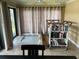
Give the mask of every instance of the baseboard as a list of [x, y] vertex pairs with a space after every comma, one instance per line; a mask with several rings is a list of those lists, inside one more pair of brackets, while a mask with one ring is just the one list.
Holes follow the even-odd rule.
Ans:
[[71, 39], [68, 40], [72, 42], [70, 43], [72, 43], [78, 48], [79, 48], [79, 44], [76, 43]]

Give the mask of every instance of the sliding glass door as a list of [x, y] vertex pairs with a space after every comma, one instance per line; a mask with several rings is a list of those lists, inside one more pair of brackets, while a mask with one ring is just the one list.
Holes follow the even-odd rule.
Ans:
[[1, 8], [0, 10], [0, 50], [4, 49], [5, 48], [4, 39], [3, 30], [2, 27], [3, 29], [2, 23], [3, 25], [2, 20], [2, 15], [1, 17], [2, 13]]
[[11, 25], [12, 29], [13, 38], [16, 37], [17, 33], [17, 28], [16, 24], [17, 26], [16, 21], [16, 10], [13, 8], [9, 8], [10, 17], [11, 21], [11, 23], [12, 27]]

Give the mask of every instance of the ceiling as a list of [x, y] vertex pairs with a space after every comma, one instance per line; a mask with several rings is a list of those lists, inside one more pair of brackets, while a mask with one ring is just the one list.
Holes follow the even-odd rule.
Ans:
[[20, 6], [56, 6], [54, 5], [59, 6], [60, 4], [60, 6], [64, 5], [69, 1], [69, 2], [73, 0], [6, 0], [8, 3], [13, 3]]

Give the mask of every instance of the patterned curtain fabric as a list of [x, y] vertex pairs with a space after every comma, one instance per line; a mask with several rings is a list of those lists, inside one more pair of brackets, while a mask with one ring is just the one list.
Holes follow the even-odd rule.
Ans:
[[[23, 31], [23, 33], [35, 33], [37, 34], [43, 32], [43, 34], [46, 33], [46, 20], [61, 20], [61, 7], [60, 8], [59, 7], [27, 7], [27, 8], [23, 8], [21, 13], [22, 13], [22, 16], [21, 16], [22, 18], [21, 18], [22, 19], [21, 21], [23, 22], [20, 23], [22, 24], [22, 31]], [[23, 17], [22, 16], [23, 16]]]

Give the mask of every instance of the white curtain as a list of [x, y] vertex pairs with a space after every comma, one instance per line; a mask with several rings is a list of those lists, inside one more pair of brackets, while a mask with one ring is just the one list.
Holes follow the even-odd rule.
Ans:
[[37, 34], [41, 32], [46, 33], [46, 20], [61, 20], [61, 7], [59, 8], [60, 7], [55, 8], [57, 7], [26, 7], [28, 8], [23, 8], [23, 22], [24, 26], [23, 24], [24, 30], [24, 32], [28, 33], [26, 32], [32, 33], [36, 33]]
[[32, 16], [33, 16], [34, 20], [33, 18], [34, 24], [34, 32], [38, 34], [38, 23], [39, 17], [38, 8], [34, 8], [34, 12]]
[[24, 27], [24, 32], [32, 33], [32, 8], [24, 8], [23, 11], [23, 19], [24, 23], [23, 21], [24, 26], [23, 29]]

